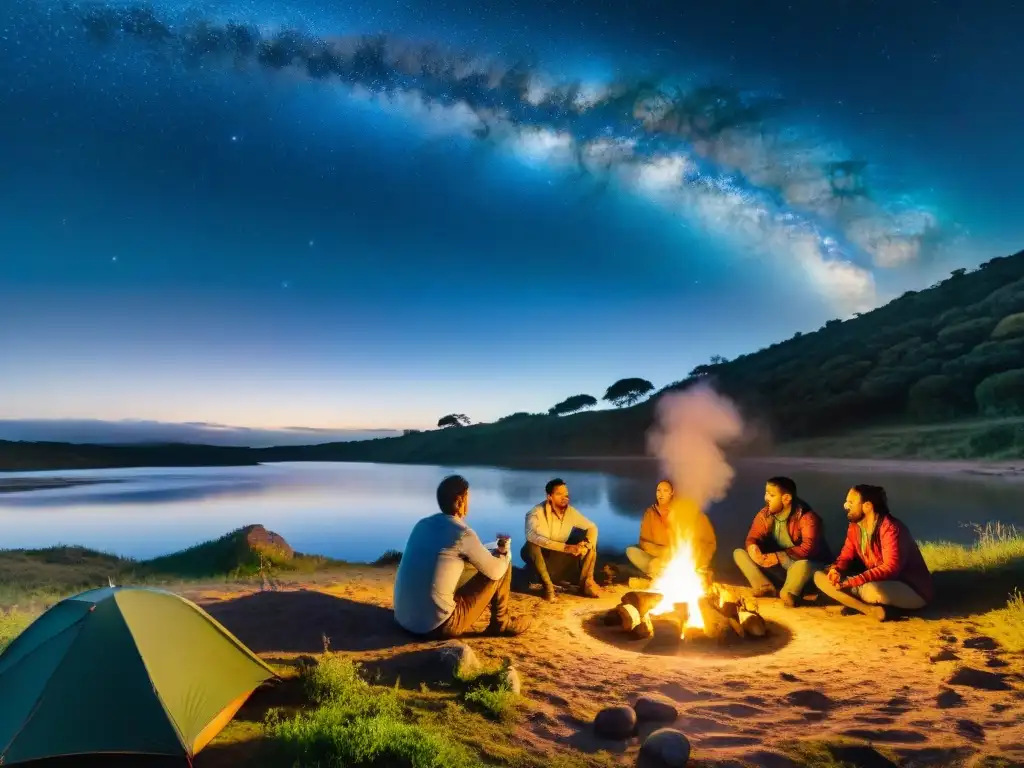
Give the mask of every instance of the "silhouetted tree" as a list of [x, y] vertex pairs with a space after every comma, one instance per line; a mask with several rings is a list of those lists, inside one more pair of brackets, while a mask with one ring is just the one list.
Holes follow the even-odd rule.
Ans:
[[404, 430], [403, 431], [403, 436], [409, 436], [407, 435], [417, 434], [422, 432], [422, 430], [416, 429], [406, 429]]
[[565, 415], [577, 412], [583, 409], [592, 407], [596, 405], [598, 401], [593, 396], [586, 394], [579, 394], [570, 397], [550, 408], [548, 414], [558, 416]]
[[602, 399], [619, 407], [626, 405], [633, 405], [654, 389], [653, 385], [650, 381], [640, 378], [623, 378], [608, 387]]
[[437, 425], [440, 428], [469, 426], [471, 420], [464, 414], [457, 414], [453, 413], [442, 417], [438, 420]]
[[497, 423], [503, 423], [523, 421], [528, 419], [537, 418], [538, 414], [532, 414], [528, 412], [516, 412], [499, 418]]

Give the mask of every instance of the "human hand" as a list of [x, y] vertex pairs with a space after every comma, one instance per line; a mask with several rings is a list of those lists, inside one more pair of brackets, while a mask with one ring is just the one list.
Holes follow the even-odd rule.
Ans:
[[576, 544], [571, 545], [565, 545], [564, 552], [569, 555], [575, 557], [581, 557], [584, 553], [582, 545]]
[[747, 552], [750, 558], [756, 563], [760, 563], [763, 558], [760, 548], [755, 544], [751, 544], [747, 549]]
[[833, 566], [828, 569], [827, 573], [827, 577], [829, 581], [833, 586], [838, 587], [842, 581], [841, 575], [837, 569]]
[[777, 553], [770, 553], [763, 556], [761, 562], [762, 566], [767, 567], [773, 567], [780, 564], [779, 558]]

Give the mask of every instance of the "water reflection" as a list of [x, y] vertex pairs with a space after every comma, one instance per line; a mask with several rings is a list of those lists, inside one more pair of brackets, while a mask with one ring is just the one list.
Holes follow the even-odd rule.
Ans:
[[[403, 549], [408, 531], [417, 519], [436, 511], [435, 488], [443, 476], [457, 471], [469, 479], [474, 493], [469, 522], [486, 541], [499, 531], [507, 531], [521, 544], [526, 511], [544, 498], [544, 483], [558, 475], [568, 483], [573, 504], [600, 526], [600, 546], [620, 549], [635, 542], [643, 509], [652, 502], [658, 474], [652, 465], [640, 462], [614, 474], [583, 471], [578, 461], [569, 466], [548, 470], [358, 464], [280, 464], [240, 468], [98, 470], [31, 474], [117, 482], [0, 495], [0, 523], [5, 547], [40, 547], [69, 542], [143, 559], [210, 539], [245, 524], [260, 523], [282, 534], [296, 549], [357, 561], [372, 560], [388, 548]], [[741, 466], [729, 496], [709, 511], [720, 542], [716, 568], [727, 567], [732, 549], [741, 544], [753, 516], [762, 505], [764, 480], [773, 474], [789, 474], [798, 482], [800, 494], [825, 517], [827, 537], [834, 548], [841, 544], [845, 531], [844, 496], [851, 483], [869, 481], [887, 486], [894, 513], [905, 521], [918, 538], [970, 542], [974, 535], [964, 524], [994, 521], [1024, 525], [1024, 484], [967, 476], [941, 478], [877, 473], [852, 476], [767, 465]]]

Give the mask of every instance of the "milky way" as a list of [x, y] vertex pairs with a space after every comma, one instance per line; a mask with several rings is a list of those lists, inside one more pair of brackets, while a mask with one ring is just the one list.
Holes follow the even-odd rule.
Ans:
[[556, 82], [539, 69], [389, 36], [314, 36], [297, 29], [266, 31], [251, 20], [205, 18], [182, 21], [141, 5], [67, 4], [51, 9], [47, 18], [54, 32], [80, 34], [98, 46], [141, 45], [201, 75], [204, 67], [221, 66], [245, 72], [286, 72], [305, 80], [337, 83], [351, 95], [422, 118], [432, 126], [510, 151], [527, 161], [562, 167], [603, 189], [613, 185], [658, 201], [719, 237], [773, 256], [788, 267], [796, 263], [817, 287], [846, 311], [875, 304], [872, 268], [894, 268], [920, 260], [943, 242], [944, 230], [933, 212], [890, 194], [885, 203], [870, 192], [867, 163], [778, 126], [785, 107], [778, 98], [716, 85], [681, 90], [660, 79], [622, 78], [612, 83]]

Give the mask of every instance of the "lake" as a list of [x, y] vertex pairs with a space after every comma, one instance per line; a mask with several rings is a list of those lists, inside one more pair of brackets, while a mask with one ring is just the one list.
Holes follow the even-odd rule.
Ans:
[[[522, 542], [525, 512], [542, 499], [544, 482], [557, 474], [568, 482], [573, 504], [600, 526], [600, 548], [622, 549], [636, 540], [641, 512], [652, 499], [655, 476], [652, 465], [640, 462], [630, 475], [614, 475], [576, 469], [566, 471], [344, 463], [291, 463], [235, 468], [178, 468], [85, 470], [0, 475], [0, 484], [15, 478], [60, 478], [101, 482], [35, 491], [0, 493], [0, 548], [37, 548], [60, 544], [76, 544], [142, 560], [190, 546], [247, 524], [259, 523], [282, 535], [297, 550], [353, 561], [371, 561], [388, 549], [402, 549], [414, 521], [436, 511], [435, 489], [442, 476], [457, 471], [469, 479], [472, 489], [469, 523], [486, 543], [499, 531], [512, 533], [516, 554]], [[1024, 526], [1024, 484], [993, 478], [965, 476], [933, 477], [901, 473], [855, 476], [762, 464], [755, 468], [741, 465], [728, 497], [709, 511], [719, 537], [719, 567], [729, 562], [731, 550], [741, 544], [750, 520], [762, 504], [764, 478], [777, 472], [795, 477], [801, 495], [824, 516], [830, 542], [838, 547], [846, 530], [842, 503], [850, 483], [869, 482], [886, 485], [894, 514], [904, 520], [919, 539], [971, 542], [974, 537], [968, 525], [993, 521]]]

